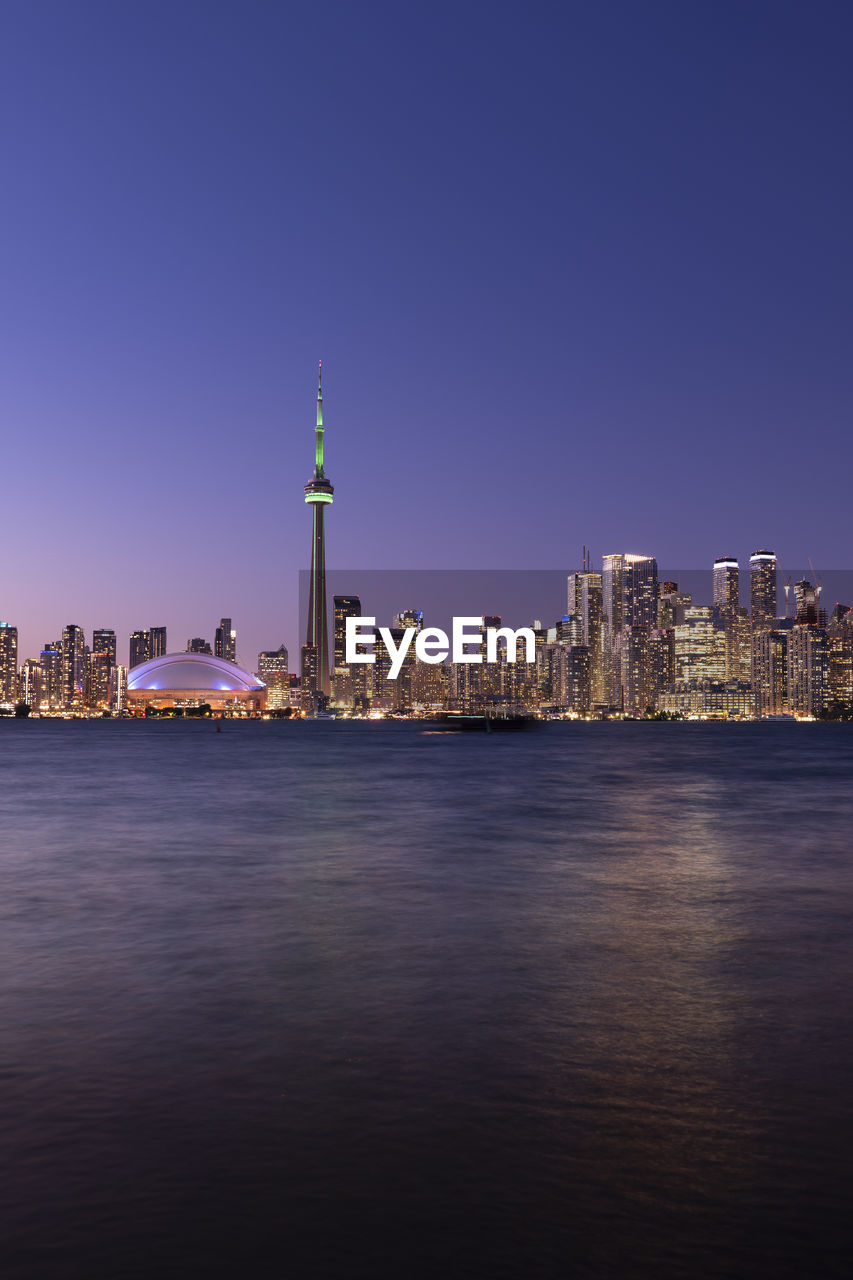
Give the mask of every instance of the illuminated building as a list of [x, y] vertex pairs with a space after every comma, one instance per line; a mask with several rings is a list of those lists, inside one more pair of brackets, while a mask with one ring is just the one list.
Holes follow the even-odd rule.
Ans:
[[116, 660], [116, 634], [114, 630], [110, 629], [97, 629], [93, 632], [92, 653], [106, 654], [109, 658], [110, 664], [115, 666]]
[[725, 678], [728, 680], [740, 677], [740, 662], [738, 624], [739, 596], [739, 570], [738, 561], [732, 557], [719, 557], [715, 560], [713, 572], [713, 606], [715, 619], [723, 629], [726, 645], [726, 663]]
[[138, 630], [130, 634], [129, 647], [129, 668], [132, 669], [150, 659], [150, 633], [146, 630]]
[[16, 627], [4, 622], [0, 622], [0, 702], [11, 703], [17, 698], [18, 684], [18, 632]]
[[113, 665], [108, 653], [98, 653], [92, 652], [88, 656], [85, 702], [87, 706], [99, 709], [106, 709], [109, 704], [110, 677]]
[[138, 630], [133, 632], [130, 637], [129, 650], [129, 668], [132, 669], [141, 664], [166, 653], [167, 645], [167, 627], [152, 627], [146, 630]]
[[127, 668], [118, 664], [113, 666], [110, 674], [109, 707], [116, 714], [122, 713], [126, 708], [127, 683], [128, 675]]
[[758, 631], [753, 638], [752, 680], [756, 718], [775, 716], [788, 713], [788, 646], [790, 629], [778, 628]]
[[264, 709], [267, 689], [259, 679], [226, 660], [204, 655], [177, 653], [156, 657], [129, 672], [127, 683], [127, 705], [129, 710], [141, 710], [147, 707], [196, 707], [207, 703], [213, 711], [229, 711], [233, 713], [255, 712]]
[[[624, 629], [638, 627], [650, 630], [657, 627], [658, 580], [656, 558], [627, 554], [614, 554], [603, 557], [602, 582], [602, 620], [605, 675], [605, 697], [613, 706], [622, 706], [624, 699], [623, 675], [624, 669], [623, 650], [627, 655], [630, 670], [632, 652], [639, 655], [643, 641], [627, 639], [623, 645], [619, 635]], [[643, 674], [638, 670], [632, 678], [632, 688], [628, 700], [629, 706], [638, 697], [642, 696]]]
[[758, 550], [750, 558], [750, 600], [751, 622], [753, 633], [760, 630], [774, 627], [777, 614], [777, 563], [775, 553], [765, 550]]
[[149, 655], [151, 659], [165, 655], [167, 651], [167, 630], [165, 626], [162, 627], [153, 627], [149, 629]]
[[39, 662], [42, 672], [42, 705], [46, 704], [49, 710], [56, 710], [64, 706], [63, 664], [62, 641], [58, 640], [47, 644], [41, 653]]
[[45, 697], [44, 684], [44, 674], [40, 662], [36, 659], [26, 659], [21, 668], [18, 689], [18, 698], [36, 711], [40, 708]]
[[713, 621], [711, 608], [706, 606], [692, 606], [684, 610], [684, 622], [673, 628], [674, 679], [677, 684], [707, 680], [724, 682], [726, 675], [726, 635]]
[[[669, 629], [684, 622], [684, 611], [692, 606], [693, 600], [691, 593], [675, 591], [671, 592], [662, 592], [658, 600], [657, 621], [658, 628]], [[678, 584], [669, 584], [665, 583], [664, 586]]]
[[116, 635], [112, 629], [98, 629], [93, 632], [92, 648], [88, 662], [86, 704], [91, 707], [105, 709], [109, 706], [110, 692], [110, 676], [116, 661]]
[[312, 537], [306, 646], [314, 649], [316, 656], [313, 678], [316, 682], [315, 689], [327, 698], [330, 693], [331, 685], [329, 665], [328, 628], [326, 597], [324, 520], [325, 507], [333, 502], [334, 489], [324, 472], [324, 431], [322, 409], [322, 369], [320, 365], [317, 399], [317, 417], [315, 433], [315, 465], [313, 477], [305, 486], [305, 502], [312, 507]]
[[819, 601], [820, 589], [815, 587], [808, 580], [804, 579], [794, 584], [794, 588], [796, 616], [796, 623], [803, 625], [816, 625], [819, 621]]
[[686, 683], [672, 686], [660, 699], [660, 709], [669, 712], [676, 712], [688, 717], [729, 719], [752, 719], [754, 712], [754, 700], [751, 686], [748, 682], [713, 680], [692, 680]]
[[64, 704], [68, 707], [81, 706], [84, 700], [86, 672], [86, 647], [83, 629], [71, 623], [62, 632], [62, 679]]
[[315, 710], [315, 696], [318, 692], [317, 676], [318, 668], [318, 650], [312, 645], [305, 644], [301, 647], [300, 656], [300, 704], [304, 713], [312, 715]]
[[577, 715], [587, 715], [593, 702], [592, 691], [592, 657], [589, 647], [585, 645], [561, 646], [561, 680], [559, 694], [559, 703], [569, 711]]
[[203, 637], [195, 637], [187, 641], [186, 651], [189, 653], [194, 653], [206, 655], [212, 655], [212, 649], [209, 643]]
[[842, 614], [834, 618], [827, 629], [827, 702], [830, 707], [834, 706], [853, 713], [853, 625]]
[[350, 664], [346, 663], [346, 619], [361, 616], [361, 608], [360, 597], [356, 595], [335, 595], [333, 599], [334, 613], [333, 644], [333, 694], [335, 703], [339, 706], [350, 707], [354, 706], [357, 698], [363, 699], [367, 696], [367, 664]]
[[257, 677], [267, 686], [267, 708], [273, 710], [282, 709], [290, 705], [290, 688], [288, 668], [288, 652], [283, 643], [277, 651], [261, 651], [258, 656]]
[[826, 629], [811, 625], [794, 625], [789, 634], [788, 677], [788, 699], [790, 710], [796, 716], [816, 716], [826, 709], [828, 702], [828, 650]]
[[603, 654], [602, 649], [602, 574], [587, 569], [568, 575], [567, 614], [579, 620], [579, 634], [571, 637], [572, 646], [585, 646], [589, 653], [591, 696], [593, 702], [601, 702], [605, 699]]
[[231, 618], [222, 618], [219, 627], [215, 629], [214, 650], [215, 656], [231, 663], [236, 663], [236, 632], [233, 628]]

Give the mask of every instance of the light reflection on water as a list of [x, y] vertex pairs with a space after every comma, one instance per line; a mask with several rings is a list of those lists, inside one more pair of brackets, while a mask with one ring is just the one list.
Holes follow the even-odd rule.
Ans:
[[532, 736], [429, 735], [408, 724], [230, 724], [217, 736], [210, 724], [0, 722], [0, 1012], [4, 1106], [0, 1114], [6, 1275], [17, 1277], [196, 1275], [425, 1276], [847, 1276], [848, 1258], [853, 879], [850, 842], [853, 735], [848, 726], [548, 725]]

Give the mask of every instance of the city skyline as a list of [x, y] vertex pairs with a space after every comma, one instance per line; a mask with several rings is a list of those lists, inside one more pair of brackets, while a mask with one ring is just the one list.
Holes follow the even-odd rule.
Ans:
[[[0, 588], [0, 617], [18, 621], [25, 650], [34, 652], [71, 620], [124, 633], [159, 621], [190, 637], [230, 613], [250, 653], [301, 639], [289, 585], [306, 562], [303, 512], [283, 499], [304, 485], [305, 371], [324, 356], [340, 491], [326, 560], [395, 567], [571, 565], [575, 544], [655, 550], [662, 565], [702, 565], [731, 550], [773, 545], [781, 564], [837, 568], [850, 562], [846, 483], [850, 468], [850, 174], [846, 156], [848, 13], [749, 9], [732, 25], [710, 8], [687, 17], [657, 4], [634, 11], [454, 11], [452, 42], [441, 14], [378, 7], [369, 23], [354, 11], [288, 13], [260, 2], [253, 22], [233, 23], [215, 6], [180, 6], [163, 43], [157, 6], [138, 13], [46, 3], [8, 15], [3, 78], [13, 124], [2, 140], [10, 197], [3, 208], [4, 508], [13, 537]], [[548, 502], [529, 505], [546, 461], [553, 488]]]

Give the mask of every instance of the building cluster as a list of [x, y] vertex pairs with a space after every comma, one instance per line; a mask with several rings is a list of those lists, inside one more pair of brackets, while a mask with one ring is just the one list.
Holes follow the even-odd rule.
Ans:
[[[497, 662], [425, 664], [417, 659], [411, 646], [397, 680], [388, 680], [389, 655], [377, 647], [375, 664], [346, 664], [345, 620], [362, 614], [359, 596], [334, 596], [333, 657], [328, 702], [352, 714], [387, 712], [419, 714], [436, 709], [472, 711], [504, 708], [516, 712], [587, 718], [672, 716], [744, 719], [776, 717], [810, 718], [853, 715], [853, 609], [837, 604], [828, 618], [820, 603], [820, 588], [805, 579], [785, 589], [785, 616], [778, 616], [778, 568], [774, 553], [759, 549], [749, 559], [749, 608], [740, 605], [740, 566], [734, 557], [719, 557], [713, 567], [713, 601], [699, 604], [673, 581], [659, 581], [656, 558], [624, 554], [604, 556], [601, 571], [593, 571], [585, 556], [583, 569], [569, 575], [566, 612], [553, 627], [534, 622], [535, 663], [526, 663], [521, 642], [515, 655], [500, 643]], [[319, 685], [315, 651], [311, 644], [303, 646], [301, 704], [306, 713], [327, 701]], [[422, 629], [423, 614], [415, 610], [398, 615], [390, 632], [397, 646], [406, 628]], [[482, 651], [485, 656], [487, 629], [502, 627], [500, 616], [482, 618]]]
[[[116, 632], [111, 629], [95, 629], [88, 644], [83, 628], [73, 623], [64, 628], [60, 638], [46, 644], [38, 656], [19, 663], [17, 626], [0, 621], [0, 709], [9, 715], [17, 706], [25, 706], [35, 715], [124, 714], [135, 702], [127, 697], [134, 669], [168, 655], [166, 626], [159, 626], [133, 631], [129, 638], [129, 659], [126, 666], [118, 662]], [[268, 705], [274, 708], [290, 705], [290, 690], [286, 650], [283, 645], [279, 650], [258, 655], [258, 677], [269, 687]], [[197, 636], [186, 641], [186, 654], [210, 655], [236, 665], [236, 634], [230, 618], [222, 618], [215, 632], [213, 649], [207, 640]]]

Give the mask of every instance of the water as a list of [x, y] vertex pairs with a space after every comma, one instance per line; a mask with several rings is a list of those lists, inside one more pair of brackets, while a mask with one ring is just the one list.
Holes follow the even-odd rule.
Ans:
[[218, 735], [210, 723], [26, 722], [0, 721], [0, 1274], [11, 1280], [144, 1277], [824, 1277], [850, 1275], [853, 1024], [853, 725], [550, 725], [531, 735], [424, 735], [415, 724], [231, 723]]

